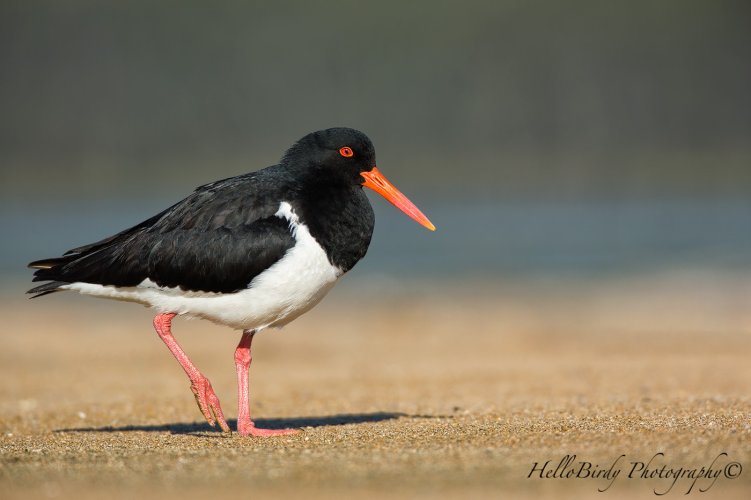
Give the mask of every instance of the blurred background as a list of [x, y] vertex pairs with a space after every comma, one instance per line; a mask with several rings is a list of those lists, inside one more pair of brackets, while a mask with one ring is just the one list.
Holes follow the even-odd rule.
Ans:
[[0, 5], [0, 268], [4, 281], [27, 281], [26, 263], [114, 233], [138, 222], [187, 195], [197, 185], [274, 164], [290, 144], [309, 131], [338, 125], [363, 129], [376, 144], [380, 169], [432, 219], [439, 231], [430, 234], [374, 196], [378, 222], [372, 248], [351, 279], [404, 287], [409, 280], [520, 279], [593, 278], [676, 269], [705, 269], [735, 274], [751, 265], [751, 8], [746, 1], [597, 1], [331, 2], [128, 2], [115, 5], [83, 0], [28, 2], [5, 0]]

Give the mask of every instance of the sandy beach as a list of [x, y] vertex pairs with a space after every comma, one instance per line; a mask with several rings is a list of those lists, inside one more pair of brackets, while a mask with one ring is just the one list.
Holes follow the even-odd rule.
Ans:
[[[202, 420], [181, 370], [151, 329], [151, 312], [139, 306], [60, 295], [32, 301], [7, 291], [3, 296], [0, 360], [0, 497], [5, 498], [170, 498], [253, 495], [329, 498], [540, 497], [647, 498], [659, 493], [700, 495], [710, 498], [746, 498], [751, 488], [751, 278], [697, 273], [677, 273], [589, 283], [495, 284], [483, 287], [418, 285], [387, 298], [343, 284], [317, 309], [280, 331], [266, 331], [254, 344], [251, 372], [251, 413], [260, 426], [302, 428], [298, 435], [269, 440], [220, 434]], [[237, 413], [233, 351], [239, 335], [206, 322], [175, 320], [175, 335], [215, 387], [232, 427]], [[685, 474], [711, 465], [717, 477], [694, 480]], [[677, 480], [668, 474], [686, 470]]]

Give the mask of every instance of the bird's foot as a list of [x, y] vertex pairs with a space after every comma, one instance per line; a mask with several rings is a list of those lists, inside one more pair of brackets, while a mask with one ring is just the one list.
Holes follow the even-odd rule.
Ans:
[[265, 429], [257, 428], [252, 421], [244, 422], [238, 419], [238, 433], [242, 436], [265, 437], [270, 437], [284, 435], [291, 435], [299, 433], [300, 429]]
[[223, 432], [232, 432], [227, 424], [220, 406], [220, 402], [213, 389], [208, 379], [202, 376], [200, 376], [192, 380], [191, 389], [194, 394], [198, 406], [201, 412], [209, 424], [213, 427], [218, 423]]

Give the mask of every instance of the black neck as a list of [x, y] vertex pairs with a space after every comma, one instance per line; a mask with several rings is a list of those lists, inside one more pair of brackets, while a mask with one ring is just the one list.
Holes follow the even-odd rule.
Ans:
[[308, 226], [311, 234], [324, 249], [330, 262], [345, 272], [351, 269], [365, 254], [369, 245], [374, 227], [374, 214], [362, 187], [343, 180], [339, 182], [327, 176], [313, 176], [306, 179], [305, 186], [298, 196], [301, 221]]

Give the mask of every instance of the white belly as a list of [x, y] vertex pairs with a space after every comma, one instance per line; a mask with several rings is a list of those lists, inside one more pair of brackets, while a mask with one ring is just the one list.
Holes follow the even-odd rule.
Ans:
[[59, 287], [89, 295], [140, 303], [151, 307], [162, 313], [175, 313], [181, 315], [206, 319], [238, 329], [251, 329], [258, 330], [271, 326], [283, 326], [316, 305], [334, 285], [343, 272], [329, 262], [324, 250], [312, 236], [305, 225], [301, 224], [288, 203], [282, 202], [276, 216], [288, 218], [296, 243], [279, 261], [256, 277], [246, 289], [233, 293], [193, 292], [172, 288], [161, 287], [148, 279], [136, 286], [123, 288], [87, 283], [73, 283]]

